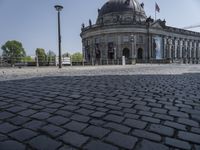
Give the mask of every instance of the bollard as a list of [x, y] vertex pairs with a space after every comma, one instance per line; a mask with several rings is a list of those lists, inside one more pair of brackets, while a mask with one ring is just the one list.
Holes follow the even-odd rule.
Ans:
[[122, 65], [125, 66], [126, 65], [125, 56], [122, 56]]

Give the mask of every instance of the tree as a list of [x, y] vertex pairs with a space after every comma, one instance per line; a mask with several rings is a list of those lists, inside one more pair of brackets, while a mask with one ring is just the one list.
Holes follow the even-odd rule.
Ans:
[[3, 50], [3, 54], [2, 55], [4, 60], [5, 60], [13, 66], [16, 62], [21, 62], [24, 56], [25, 57], [26, 55], [25, 51], [22, 45], [23, 44], [18, 41], [14, 40], [12, 41], [8, 41], [0, 48]]
[[38, 61], [39, 65], [45, 65], [46, 63], [46, 57], [47, 57], [44, 49], [42, 48], [37, 48], [36, 50], [36, 54]]
[[32, 56], [25, 56], [22, 60], [25, 62], [34, 62], [36, 61], [32, 58], [30, 57]]
[[72, 53], [71, 59], [72, 57], [72, 62], [82, 62], [83, 58], [83, 57], [82, 53], [78, 52], [73, 54]]

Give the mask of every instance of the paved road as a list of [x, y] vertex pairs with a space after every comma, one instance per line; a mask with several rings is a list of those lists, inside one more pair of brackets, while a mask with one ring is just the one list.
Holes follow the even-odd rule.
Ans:
[[[174, 73], [168, 74], [145, 74], [146, 69], [141, 70], [144, 74], [118, 75], [113, 75], [77, 76], [52, 76], [20, 80], [0, 81], [0, 150], [75, 150], [79, 149], [98, 150], [123, 150], [128, 149], [133, 150], [173, 150], [177, 149], [200, 150], [200, 74], [195, 72], [195, 68], [189, 68], [190, 72], [183, 74], [176, 74], [177, 68], [169, 66], [168, 70], [174, 70]], [[164, 73], [166, 70], [156, 69]], [[148, 69], [153, 71], [152, 68], [148, 67]], [[158, 68], [154, 66], [154, 69]]]

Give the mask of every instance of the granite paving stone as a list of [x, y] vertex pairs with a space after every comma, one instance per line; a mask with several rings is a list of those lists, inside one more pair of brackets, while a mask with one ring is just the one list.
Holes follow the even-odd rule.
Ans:
[[58, 149], [61, 150], [79, 150], [76, 148], [72, 147], [68, 145], [64, 145], [66, 146], [62, 146], [62, 147]]
[[106, 123], [104, 126], [104, 127], [112, 129], [123, 133], [127, 133], [132, 129], [124, 125], [116, 124], [118, 123], [108, 122], [110, 123]]
[[55, 137], [56, 137], [66, 132], [67, 131], [62, 128], [61, 127], [49, 124], [45, 126], [44, 126], [38, 130], [40, 131], [40, 132], [49, 134], [50, 136]]
[[168, 138], [168, 136], [165, 140], [165, 142], [166, 144], [177, 148], [189, 150], [192, 148], [190, 144], [188, 143], [190, 142], [184, 142], [184, 141], [172, 138]]
[[77, 110], [76, 111], [76, 112], [82, 115], [88, 115], [94, 112], [94, 111], [82, 108]]
[[0, 133], [2, 133], [6, 134], [19, 128], [19, 127], [16, 126], [9, 123], [2, 123], [4, 124], [0, 124]]
[[200, 144], [200, 94], [199, 90], [200, 84], [200, 65], [192, 64], [183, 65], [177, 64], [135, 64], [137, 65], [115, 66], [104, 66], [64, 67], [60, 69], [53, 67], [44, 67], [0, 68], [0, 149], [10, 150], [14, 149], [35, 150], [76, 150], [99, 149], [104, 150], [108, 149], [125, 150], [129, 149], [133, 150], [173, 150], [184, 149], [199, 150]]
[[198, 128], [192, 127], [191, 130], [191, 132], [200, 134], [200, 128]]
[[15, 116], [15, 114], [5, 111], [1, 112], [0, 113], [0, 118], [1, 120], [4, 119], [10, 118], [14, 116]]
[[172, 116], [179, 117], [183, 117], [188, 118], [190, 116], [186, 113], [185, 113], [178, 111], [169, 111], [169, 114]]
[[179, 118], [177, 122], [179, 123], [193, 127], [200, 127], [198, 122], [190, 119], [183, 118]]
[[113, 144], [122, 148], [129, 149], [133, 149], [135, 145], [138, 140], [137, 138], [127, 135], [119, 133], [120, 132], [113, 132], [107, 137], [106, 137], [105, 141], [109, 142], [109, 143]]
[[163, 135], [168, 136], [173, 136], [174, 134], [174, 129], [170, 127], [165, 126], [157, 124], [151, 124], [149, 130], [150, 131]]
[[40, 121], [34, 120], [32, 121], [31, 121], [23, 125], [23, 127], [33, 130], [37, 131], [39, 129], [46, 124], [47, 124], [47, 123]]
[[100, 126], [104, 125], [106, 122], [102, 120], [96, 119], [92, 119], [92, 121], [91, 119], [89, 123], [93, 125]]
[[141, 130], [136, 129], [136, 131], [135, 129], [132, 133], [132, 135], [143, 138], [155, 141], [160, 142], [162, 138], [159, 134], [152, 133], [147, 131]]
[[13, 124], [17, 125], [21, 125], [26, 123], [27, 122], [31, 120], [30, 118], [26, 117], [25, 117], [18, 116], [14, 117], [8, 120], [10, 122]]
[[169, 121], [165, 121], [164, 124], [164, 125], [177, 129], [182, 130], [186, 130], [186, 126], [182, 124], [174, 122]]
[[41, 135], [39, 136], [38, 136], [29, 141], [30, 146], [36, 149], [41, 150], [54, 150], [59, 149], [57, 148], [61, 146], [61, 142], [59, 142], [46, 136], [42, 135]]
[[27, 117], [32, 115], [38, 111], [36, 111], [31, 109], [27, 109], [25, 110], [24, 110], [18, 113], [19, 114], [23, 116], [26, 116]]
[[49, 118], [51, 115], [49, 113], [45, 112], [39, 112], [35, 114], [30, 117], [37, 119], [42, 120]]
[[90, 126], [85, 129], [84, 129], [83, 133], [87, 135], [101, 139], [102, 138], [111, 131], [109, 130], [104, 128], [91, 125], [92, 126]]
[[0, 142], [7, 140], [8, 138], [6, 135], [0, 134]]
[[180, 139], [194, 143], [200, 144], [200, 135], [198, 134], [191, 133], [182, 131], [179, 131], [178, 134], [178, 138]]
[[108, 121], [112, 121], [118, 123], [123, 122], [121, 121], [125, 118], [117, 115], [113, 115], [111, 114], [106, 116], [105, 115], [104, 120]]
[[65, 117], [69, 117], [73, 114], [71, 112], [62, 110], [59, 110], [55, 112], [55, 114]]
[[136, 147], [134, 150], [170, 150], [168, 147], [162, 144], [153, 142], [146, 140], [142, 140]]
[[28, 129], [21, 129], [19, 130], [18, 130], [9, 134], [9, 136], [10, 136], [22, 142], [23, 141], [27, 140], [37, 135], [39, 133], [35, 132], [34, 132]]
[[14, 150], [12, 149], [17, 150], [25, 150], [25, 145], [22, 144], [16, 141], [11, 140], [7, 140], [9, 141], [0, 142], [0, 149], [3, 150]]
[[133, 119], [137, 119], [141, 116], [140, 115], [132, 114], [130, 113], [126, 113], [124, 116], [127, 118]]
[[74, 131], [80, 132], [81, 131], [88, 126], [88, 124], [76, 121], [72, 121], [68, 123], [63, 126], [65, 128], [69, 130]]
[[141, 120], [153, 123], [155, 123], [159, 124], [161, 122], [160, 119], [158, 119], [151, 117], [142, 116]]
[[76, 114], [75, 114], [70, 118], [73, 120], [80, 121], [81, 122], [85, 122], [85, 123], [89, 121], [90, 119], [90, 117]]
[[83, 135], [73, 132], [70, 131], [68, 132], [61, 137], [60, 138], [64, 143], [69, 144], [71, 145], [79, 148], [89, 140], [89, 137]]
[[147, 123], [143, 121], [139, 120], [131, 119], [126, 119], [124, 122], [124, 124], [128, 126], [133, 128], [144, 129], [147, 125]]
[[53, 124], [58, 125], [62, 125], [70, 121], [69, 120], [69, 119], [61, 116], [57, 116], [55, 115], [47, 119], [47, 121]]
[[98, 111], [95, 112], [90, 115], [90, 116], [94, 117], [99, 118], [103, 117], [106, 113]]
[[117, 150], [119, 149], [115, 146], [105, 143], [104, 143], [100, 141], [92, 141], [88, 143], [84, 148], [84, 149], [91, 150]]

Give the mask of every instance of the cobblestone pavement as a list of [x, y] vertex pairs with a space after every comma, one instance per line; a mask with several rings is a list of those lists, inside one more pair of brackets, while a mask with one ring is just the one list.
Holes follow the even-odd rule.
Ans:
[[[157, 74], [149, 66], [148, 70], [152, 70], [152, 74], [145, 74], [147, 68], [142, 69], [143, 74], [117, 75], [73, 76], [53, 76], [18, 80], [0, 81], [0, 150], [75, 150], [79, 149], [96, 150], [176, 150], [180, 149], [193, 150], [200, 150], [200, 74], [195, 67], [188, 69], [192, 72], [181, 74], [176, 74], [176, 69], [169, 66], [168, 71], [173, 69], [174, 73], [166, 74]], [[168, 72], [160, 68], [159, 72]]]

